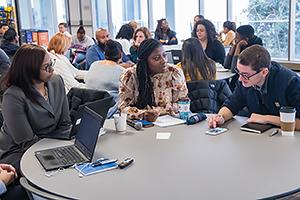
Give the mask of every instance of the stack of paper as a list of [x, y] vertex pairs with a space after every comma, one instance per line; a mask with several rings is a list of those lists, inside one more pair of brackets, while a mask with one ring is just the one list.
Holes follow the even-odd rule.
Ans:
[[187, 121], [180, 119], [176, 118], [169, 115], [166, 115], [158, 117], [156, 121], [152, 123], [160, 127], [164, 127], [176, 125], [181, 124], [183, 124]]

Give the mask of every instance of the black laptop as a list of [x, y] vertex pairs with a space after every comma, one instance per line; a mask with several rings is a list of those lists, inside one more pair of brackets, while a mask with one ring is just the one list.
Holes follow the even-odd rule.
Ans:
[[173, 63], [174, 64], [176, 65], [177, 64], [180, 62], [181, 62], [182, 56], [182, 51], [180, 50], [171, 50], [171, 52]]
[[[95, 112], [100, 115], [105, 119], [106, 119], [108, 111], [111, 106], [113, 102], [113, 97], [111, 96], [107, 96], [109, 97], [105, 97], [102, 99], [86, 103], [86, 104], [81, 105], [78, 109], [75, 117], [73, 126], [71, 132], [71, 136], [72, 136], [76, 135], [79, 129], [79, 127], [83, 110], [84, 110], [84, 107], [88, 107], [89, 108]], [[103, 126], [103, 124], [100, 125]], [[104, 121], [103, 122], [104, 124]]]
[[81, 121], [80, 123], [78, 132], [75, 137], [75, 143], [72, 145], [59, 147], [38, 151], [35, 152], [35, 155], [45, 169], [47, 171], [56, 169], [69, 167], [77, 163], [91, 162], [97, 142], [98, 138], [99, 131], [103, 124], [105, 119], [94, 111], [88, 107], [84, 107], [82, 111]]

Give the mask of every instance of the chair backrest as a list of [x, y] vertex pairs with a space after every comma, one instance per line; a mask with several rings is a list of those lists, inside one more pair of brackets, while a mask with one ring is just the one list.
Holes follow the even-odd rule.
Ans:
[[34, 200], [36, 196], [39, 197], [46, 198], [44, 199], [57, 200], [69, 200], [72, 198], [68, 198], [56, 195], [43, 190], [36, 187], [29, 183], [25, 177], [21, 177], [20, 179], [20, 183], [23, 188], [25, 189], [30, 200]]
[[[70, 114], [70, 115], [72, 123], [77, 115], [77, 111], [79, 108], [79, 106], [87, 103], [102, 99], [111, 96], [107, 91], [99, 90], [88, 89], [82, 88], [71, 88], [71, 89], [67, 95], [68, 99]], [[113, 100], [112, 103], [111, 108], [114, 104], [115, 106], [115, 102]]]
[[201, 80], [199, 81], [187, 82], [188, 91], [188, 95], [191, 100], [190, 110], [193, 112], [217, 113], [218, 111], [221, 107], [224, 102], [232, 93], [226, 81], [222, 80]]
[[177, 64], [180, 62], [181, 62], [182, 58], [182, 51], [180, 50], [171, 50], [171, 52], [173, 63], [174, 64], [176, 65]]

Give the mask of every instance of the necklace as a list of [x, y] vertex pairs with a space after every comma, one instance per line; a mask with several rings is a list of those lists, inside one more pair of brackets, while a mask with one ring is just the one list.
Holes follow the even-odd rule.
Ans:
[[43, 96], [43, 97], [47, 102], [48, 98], [48, 91], [47, 87], [43, 87], [45, 88], [45, 92]]

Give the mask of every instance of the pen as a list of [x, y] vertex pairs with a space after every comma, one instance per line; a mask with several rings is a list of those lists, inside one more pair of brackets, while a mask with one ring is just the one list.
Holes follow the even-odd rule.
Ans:
[[280, 131], [278, 130], [276, 130], [272, 132], [269, 136], [271, 137], [275, 135]]
[[109, 159], [111, 160], [97, 161], [93, 163], [92, 162], [92, 167], [94, 167], [98, 166], [112, 163], [117, 162], [117, 159]]

